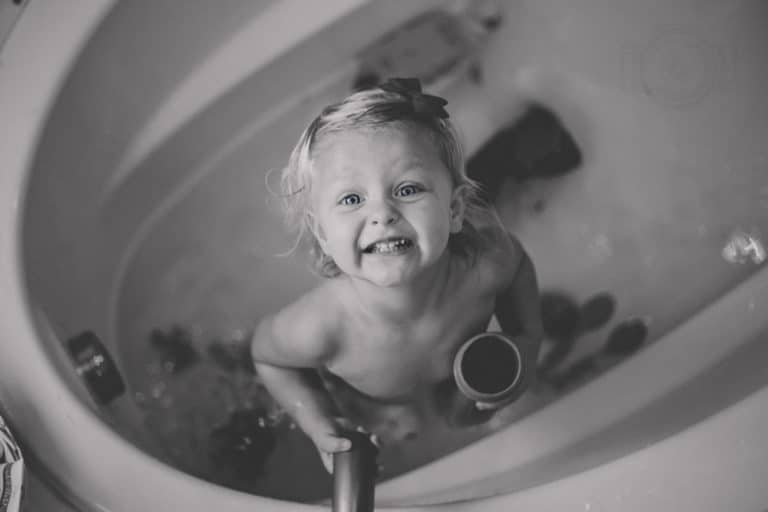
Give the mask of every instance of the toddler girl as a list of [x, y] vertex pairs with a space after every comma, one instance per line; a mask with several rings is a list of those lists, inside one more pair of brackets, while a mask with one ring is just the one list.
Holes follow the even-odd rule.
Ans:
[[[442, 98], [422, 93], [417, 79], [392, 79], [377, 87], [354, 93], [342, 101], [327, 107], [312, 121], [301, 136], [281, 177], [288, 221], [298, 229], [298, 240], [309, 245], [316, 271], [326, 278], [319, 286], [259, 323], [252, 341], [252, 353], [257, 371], [267, 388], [317, 446], [328, 468], [329, 455], [350, 448], [342, 429], [349, 427], [349, 418], [341, 419], [340, 414], [355, 414], [353, 406], [342, 412], [327, 389], [329, 382], [370, 404], [399, 411], [434, 407], [436, 390], [452, 378], [453, 358], [462, 342], [486, 329], [494, 312], [503, 331], [522, 340], [524, 366], [534, 369], [541, 338], [538, 292], [533, 265], [517, 239], [505, 231], [493, 209], [480, 199], [478, 185], [467, 177], [461, 149]], [[365, 425], [376, 434], [375, 421]], [[500, 406], [480, 403], [479, 408]]]

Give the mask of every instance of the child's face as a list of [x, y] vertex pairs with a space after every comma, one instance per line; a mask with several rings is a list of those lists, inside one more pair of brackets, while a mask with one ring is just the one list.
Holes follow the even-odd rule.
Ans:
[[454, 188], [450, 174], [429, 137], [421, 128], [409, 125], [401, 129], [385, 128], [335, 134], [321, 144], [314, 161], [315, 171], [312, 186], [313, 213], [315, 220], [315, 232], [323, 249], [345, 274], [364, 279], [380, 286], [393, 286], [406, 283], [439, 260], [446, 249], [450, 233], [460, 231], [462, 226], [463, 204], [460, 193]]

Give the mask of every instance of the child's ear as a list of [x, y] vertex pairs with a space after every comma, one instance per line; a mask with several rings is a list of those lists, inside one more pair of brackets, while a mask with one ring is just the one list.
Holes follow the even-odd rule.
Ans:
[[453, 233], [461, 232], [463, 225], [466, 201], [466, 185], [460, 185], [454, 189], [452, 196], [450, 207], [450, 232]]

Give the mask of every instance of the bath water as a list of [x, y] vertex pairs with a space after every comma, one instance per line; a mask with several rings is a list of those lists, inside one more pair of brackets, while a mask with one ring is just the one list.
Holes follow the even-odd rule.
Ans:
[[[301, 501], [309, 501], [328, 497], [332, 487], [331, 479], [322, 466], [314, 446], [270, 396], [254, 372], [248, 356], [248, 338], [239, 331], [230, 339], [209, 339], [200, 331], [192, 331], [180, 326], [171, 326], [164, 330], [156, 329], [133, 346], [134, 353], [127, 377], [133, 401], [139, 411], [141, 427], [146, 434], [145, 447], [150, 453], [188, 473], [222, 485], [256, 494]], [[383, 428], [391, 431], [387, 438], [399, 438], [382, 447], [379, 458], [381, 480], [397, 475], [439, 457], [488, 434], [494, 428], [490, 424], [471, 428], [455, 429], [434, 420], [426, 422], [423, 430], [414, 430], [412, 425], [399, 423], [399, 418], [393, 416]]]
[[[147, 452], [191, 474], [220, 484], [261, 495], [304, 501], [328, 498], [332, 485], [312, 444], [271, 400], [247, 361], [247, 338], [261, 316], [279, 309], [315, 285], [303, 254], [278, 258], [294, 242], [282, 229], [275, 202], [266, 189], [263, 170], [278, 166], [304, 121], [299, 117], [271, 129], [267, 140], [258, 137], [239, 146], [219, 162], [221, 167], [201, 181], [138, 241], [123, 272], [112, 321], [120, 361], [136, 413], [119, 417], [115, 424]], [[616, 168], [654, 155], [646, 152], [636, 158], [607, 132], [601, 151], [565, 177], [501, 179], [496, 202], [503, 222], [520, 236], [539, 272], [546, 337], [541, 357], [537, 387], [483, 425], [455, 430], [435, 420], [414, 433], [393, 418], [392, 430], [404, 431], [400, 441], [381, 447], [381, 480], [427, 463], [508, 425], [601, 374], [687, 318], [755, 270], [747, 265], [735, 265], [721, 256], [722, 238], [736, 226], [753, 224], [753, 215], [740, 208], [718, 208], [699, 219], [703, 230], [692, 232], [689, 226], [661, 222], [635, 205], [634, 189], [612, 176]], [[667, 192], [667, 180], [634, 171], [626, 179], [649, 190], [648, 197], [661, 198], [659, 208], [674, 213], [682, 202]], [[650, 164], [662, 176], [666, 170]], [[697, 194], [688, 201], [699, 204]]]
[[[327, 498], [332, 489], [332, 479], [323, 468], [314, 446], [270, 396], [253, 370], [249, 352], [250, 333], [258, 317], [250, 318], [246, 312], [256, 309], [252, 304], [242, 307], [250, 284], [245, 280], [231, 280], [218, 273], [227, 271], [221, 260], [202, 250], [196, 254], [175, 254], [168, 258], [156, 258], [152, 274], [175, 278], [154, 280], [155, 294], [124, 308], [120, 341], [122, 366], [136, 414], [119, 418], [115, 425], [152, 455], [186, 472], [212, 482], [251, 493], [283, 499], [309, 501]], [[557, 372], [557, 365], [542, 373], [539, 384], [515, 403], [494, 415], [486, 424], [467, 427], [452, 427], [439, 418], [431, 418], [415, 431], [405, 418], [391, 417], [385, 427], [392, 440], [379, 451], [380, 480], [395, 476], [445, 455], [511, 423], [597, 375], [609, 365], [604, 359], [593, 358], [591, 367]], [[550, 332], [558, 332], [573, 342], [582, 334], [581, 327], [569, 326], [567, 316], [583, 314], [574, 300], [570, 314], [564, 306], [546, 308], [545, 325]], [[641, 347], [647, 334], [635, 328], [632, 346], [611, 360], [611, 365]], [[567, 346], [567, 341], [555, 345], [549, 337], [543, 354], [548, 357], [557, 352], [552, 347]], [[620, 346], [625, 337], [621, 335], [623, 322], [615, 330], [619, 340], [612, 345]], [[546, 305], [559, 295], [544, 290]], [[211, 281], [201, 290], [200, 281]], [[474, 354], [487, 360], [488, 353]], [[603, 316], [602, 323], [608, 322], [610, 314]]]

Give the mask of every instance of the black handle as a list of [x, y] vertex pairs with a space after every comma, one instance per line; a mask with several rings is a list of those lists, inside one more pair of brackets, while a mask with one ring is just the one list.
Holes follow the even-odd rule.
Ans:
[[369, 435], [361, 432], [352, 431], [342, 435], [351, 441], [351, 448], [347, 451], [334, 453], [333, 460], [334, 491], [332, 505], [333, 512], [370, 512], [374, 510], [374, 492], [377, 469], [376, 458], [379, 450], [370, 439]]

